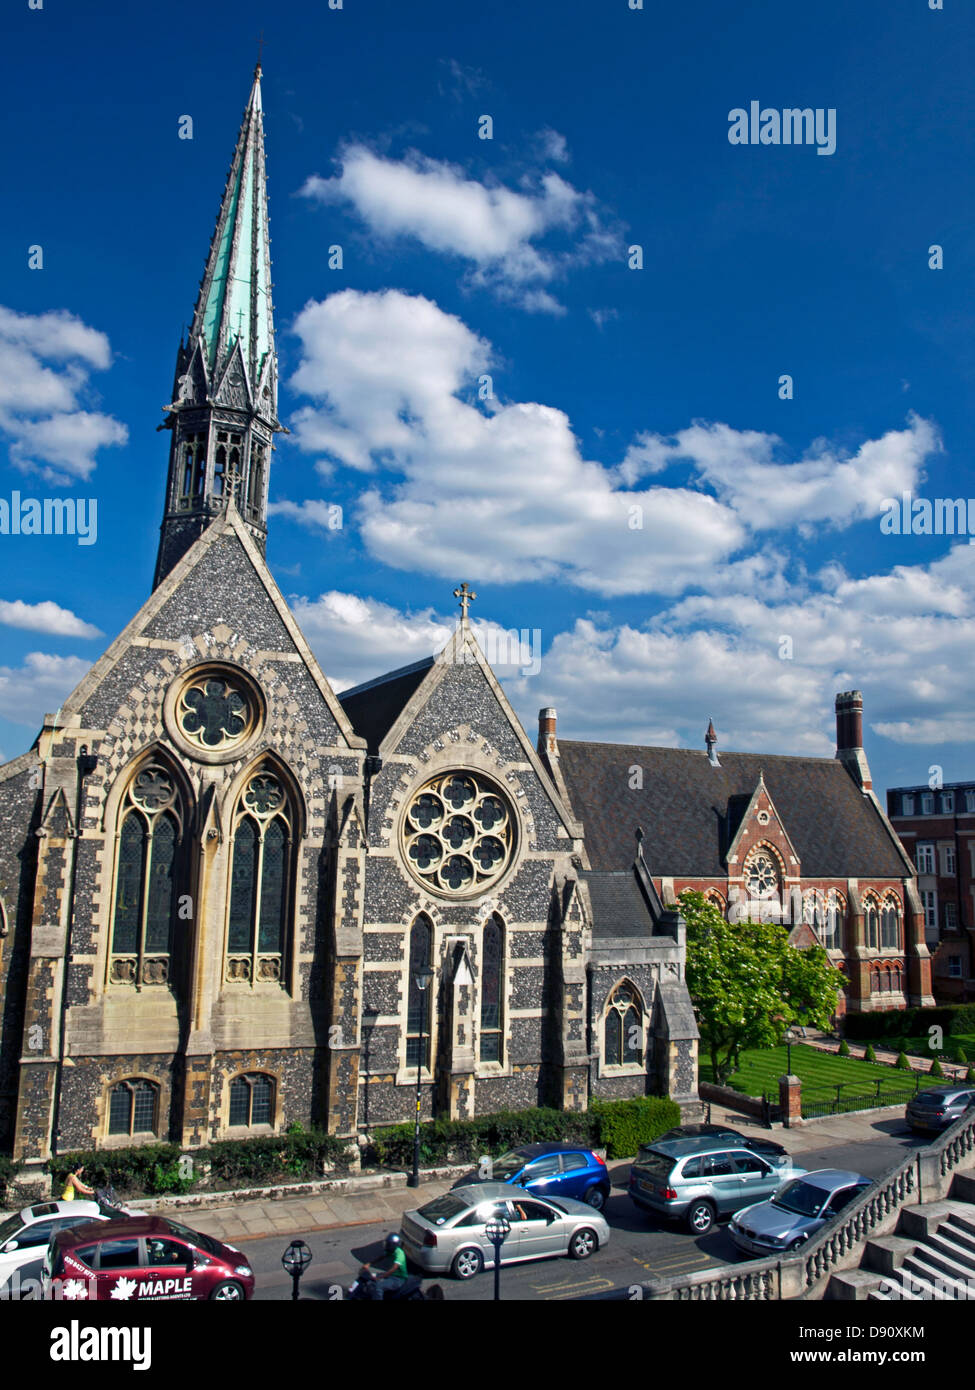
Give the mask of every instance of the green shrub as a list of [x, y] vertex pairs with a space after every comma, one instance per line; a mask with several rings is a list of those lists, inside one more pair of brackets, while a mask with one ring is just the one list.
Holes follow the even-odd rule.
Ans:
[[611, 1102], [594, 1101], [591, 1105], [591, 1113], [595, 1113], [599, 1121], [599, 1142], [607, 1149], [607, 1157], [611, 1159], [625, 1158], [636, 1154], [641, 1146], [652, 1142], [668, 1130], [681, 1123], [680, 1107], [675, 1102], [665, 1097], [643, 1097]]
[[904, 1051], [900, 1051], [895, 1065], [898, 1069], [910, 1071], [911, 1069], [911, 1065], [906, 1053]]
[[877, 1061], [876, 1054], [872, 1045], [868, 1044], [865, 1051], [864, 1056], [865, 1061], [874, 1063]]
[[851, 1055], [849, 1046], [845, 1038], [840, 1041], [837, 1051], [837, 1056], [848, 1057]]
[[966, 1082], [975, 1082], [975, 1067], [969, 1065], [965, 1078]]
[[933, 1026], [941, 1026], [947, 1036], [975, 1032], [975, 1004], [948, 1005], [925, 1008], [918, 1007], [874, 1013], [848, 1015], [844, 1021], [844, 1033], [849, 1040], [892, 1039], [905, 1035], [922, 1036]]
[[968, 1064], [968, 1057], [967, 1052], [964, 1046], [957, 1044], [952, 1048], [953, 1059], [957, 1064], [964, 1065]]
[[935, 1056], [928, 1074], [933, 1077], [938, 1078], [944, 1078], [944, 1072], [940, 1060]]

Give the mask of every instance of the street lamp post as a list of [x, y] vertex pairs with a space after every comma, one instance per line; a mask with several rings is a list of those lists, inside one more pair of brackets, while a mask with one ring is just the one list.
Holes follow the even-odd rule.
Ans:
[[498, 1216], [488, 1221], [485, 1226], [485, 1234], [494, 1247], [494, 1301], [500, 1301], [500, 1279], [501, 1251], [503, 1243], [510, 1232], [510, 1223], [506, 1217]]
[[434, 972], [427, 964], [415, 970], [414, 980], [421, 997], [421, 1022], [417, 1060], [417, 1072], [415, 1106], [413, 1168], [407, 1179], [407, 1185], [412, 1188], [419, 1186], [420, 1119], [421, 1097], [421, 1080], [423, 1057], [423, 1040], [425, 1035], [423, 1025], [426, 1020], [425, 993], [433, 978]]
[[790, 1025], [785, 1031], [783, 1037], [787, 1047], [787, 1074], [792, 1075], [791, 1058], [791, 1046], [797, 1039], [798, 1035], [795, 1029]]
[[308, 1246], [302, 1240], [294, 1240], [289, 1246], [282, 1257], [282, 1265], [293, 1281], [292, 1300], [299, 1300], [299, 1284], [302, 1276], [313, 1258]]

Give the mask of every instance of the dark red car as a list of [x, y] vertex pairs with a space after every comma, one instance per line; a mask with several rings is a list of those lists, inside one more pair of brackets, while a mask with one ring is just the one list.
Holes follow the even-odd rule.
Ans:
[[138, 1301], [155, 1300], [246, 1300], [253, 1297], [255, 1278], [245, 1254], [207, 1235], [160, 1216], [147, 1216], [106, 1222], [93, 1222], [56, 1233], [49, 1243], [42, 1272], [45, 1299]]

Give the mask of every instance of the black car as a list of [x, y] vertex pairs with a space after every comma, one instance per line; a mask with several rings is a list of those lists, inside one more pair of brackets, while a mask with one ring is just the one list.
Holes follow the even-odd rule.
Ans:
[[747, 1135], [727, 1126], [707, 1124], [688, 1124], [675, 1127], [668, 1131], [655, 1143], [681, 1139], [704, 1137], [739, 1144], [753, 1152], [767, 1156], [780, 1158], [788, 1152], [783, 1146], [765, 1138]]

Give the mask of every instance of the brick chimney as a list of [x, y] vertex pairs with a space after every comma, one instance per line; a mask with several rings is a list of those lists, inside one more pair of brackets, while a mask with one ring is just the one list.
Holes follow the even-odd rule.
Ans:
[[558, 751], [556, 733], [557, 714], [555, 708], [547, 707], [539, 710], [537, 752], [544, 758], [550, 757], [558, 758]]
[[853, 691], [837, 693], [835, 700], [836, 726], [836, 757], [843, 762], [859, 786], [866, 790], [872, 789], [872, 781], [863, 746], [863, 699], [861, 691]]

